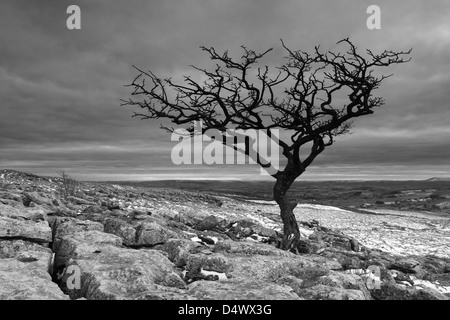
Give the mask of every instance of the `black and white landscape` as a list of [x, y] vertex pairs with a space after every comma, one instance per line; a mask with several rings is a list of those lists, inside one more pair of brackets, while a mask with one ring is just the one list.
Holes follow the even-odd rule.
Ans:
[[[2, 3], [0, 16], [0, 299], [22, 300], [154, 300], [448, 300], [450, 296], [450, 110], [448, 99], [450, 84], [450, 3], [443, 1], [402, 0], [398, 1], [242, 1], [158, 1], [35, 1], [15, 0]], [[246, 163], [236, 164], [241, 154]], [[226, 138], [235, 135], [238, 143]]]

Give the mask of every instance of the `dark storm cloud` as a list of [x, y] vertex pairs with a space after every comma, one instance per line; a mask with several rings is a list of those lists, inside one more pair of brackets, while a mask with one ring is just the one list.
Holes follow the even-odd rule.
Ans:
[[[241, 55], [240, 44], [261, 51], [271, 47], [276, 49], [263, 61], [270, 65], [280, 63], [283, 52], [280, 47], [280, 37], [293, 49], [310, 50], [319, 43], [324, 50], [336, 49], [335, 42], [349, 35], [359, 48], [405, 50], [413, 47], [412, 62], [385, 71], [395, 75], [386, 80], [378, 94], [386, 98], [386, 105], [372, 116], [356, 120], [354, 134], [342, 138], [317, 159], [317, 169], [310, 168], [316, 174], [338, 172], [341, 178], [350, 165], [365, 176], [376, 175], [380, 167], [393, 166], [415, 167], [428, 166], [423, 172], [441, 174], [450, 159], [450, 132], [448, 122], [450, 115], [448, 96], [450, 85], [450, 3], [446, 1], [310, 1], [288, 0], [283, 1], [253, 0], [146, 1], [142, 0], [122, 1], [37, 1], [11, 0], [3, 3], [0, 15], [0, 90], [1, 99], [0, 134], [0, 167], [27, 169], [49, 173], [56, 168], [71, 168], [81, 175], [104, 178], [113, 173], [117, 177], [158, 176], [193, 176], [213, 176], [212, 169], [180, 168], [170, 164], [171, 137], [159, 128], [159, 121], [140, 121], [130, 118], [131, 110], [119, 107], [119, 99], [128, 97], [130, 91], [122, 86], [131, 80], [134, 74], [132, 64], [175, 79], [193, 71], [188, 65], [206, 66], [211, 65], [198, 46], [215, 46], [219, 51], [228, 50], [235, 56]], [[371, 4], [380, 5], [382, 12], [382, 29], [374, 31], [366, 29], [366, 7]], [[81, 7], [82, 30], [69, 31], [66, 27], [66, 7], [74, 3]], [[219, 176], [244, 176], [245, 168], [224, 167], [214, 172]]]

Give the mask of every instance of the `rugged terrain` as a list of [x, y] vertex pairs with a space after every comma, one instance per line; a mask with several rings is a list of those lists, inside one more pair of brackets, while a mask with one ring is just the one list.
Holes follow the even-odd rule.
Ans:
[[[398, 181], [305, 181], [300, 179], [294, 183], [290, 189], [289, 194], [299, 203], [330, 205], [344, 209], [356, 210], [359, 208], [400, 210], [401, 211], [419, 211], [423, 213], [430, 213], [443, 216], [450, 217], [450, 179], [438, 178], [432, 178], [427, 180]], [[271, 200], [274, 181], [247, 181], [177, 180], [158, 181], [133, 181], [119, 182], [123, 185], [142, 187], [166, 187], [192, 191], [193, 190], [222, 195], [226, 194], [232, 198], [243, 199]]]
[[[113, 184], [79, 183], [70, 195], [64, 196], [62, 179], [45, 177], [8, 170], [0, 170], [0, 299], [278, 299], [358, 299], [363, 300], [380, 299], [447, 299], [450, 295], [450, 217], [415, 211], [398, 211], [387, 208], [360, 208], [354, 211], [312, 203], [302, 203], [295, 210], [302, 232], [301, 255], [278, 249], [281, 227], [278, 209], [271, 201], [256, 199], [240, 199], [232, 196], [182, 190]], [[80, 270], [80, 286], [73, 287], [73, 270]]]

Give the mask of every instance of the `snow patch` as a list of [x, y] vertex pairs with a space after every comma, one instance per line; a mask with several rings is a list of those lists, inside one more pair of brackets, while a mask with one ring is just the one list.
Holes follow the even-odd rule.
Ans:
[[203, 241], [201, 239], [196, 236], [194, 238], [193, 236], [190, 240], [192, 241], [201, 243]]
[[418, 279], [417, 279], [413, 276], [411, 276], [414, 282], [414, 287], [415, 285], [418, 289], [423, 288], [428, 288], [436, 290], [443, 294], [450, 293], [450, 286], [442, 286], [436, 283], [433, 283], [429, 281]]
[[310, 229], [304, 228], [300, 226], [299, 225], [299, 230], [302, 236], [306, 237], [307, 238], [316, 231]]
[[201, 274], [205, 276], [214, 275], [212, 276], [217, 275], [219, 280], [226, 280], [228, 279], [225, 273], [219, 273], [219, 272], [203, 270], [203, 268], [201, 268], [200, 271]]
[[336, 207], [332, 206], [321, 205], [315, 204], [298, 204], [297, 208], [315, 209], [318, 210], [329, 210], [345, 212], [349, 212], [350, 211], [346, 210]]
[[216, 237], [209, 237], [207, 238], [211, 239], [214, 243], [215, 244], [220, 240]]
[[277, 205], [276, 201], [271, 200], [273, 201], [259, 200], [247, 200], [247, 201], [258, 204], [269, 205]]
[[268, 237], [264, 237], [257, 234], [254, 234], [250, 236], [245, 238], [247, 240], [255, 242], [261, 242], [266, 241], [270, 238]]

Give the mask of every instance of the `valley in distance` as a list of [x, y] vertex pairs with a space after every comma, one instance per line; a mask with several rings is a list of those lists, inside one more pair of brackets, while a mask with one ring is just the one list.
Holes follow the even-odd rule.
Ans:
[[[434, 177], [426, 180], [396, 181], [383, 180], [375, 181], [342, 180], [330, 181], [295, 181], [288, 194], [300, 203], [319, 204], [333, 206], [363, 213], [368, 213], [358, 209], [385, 209], [409, 211], [418, 211], [426, 214], [450, 216], [450, 178], [438, 178]], [[212, 194], [223, 195], [242, 200], [254, 200], [273, 201], [272, 195], [273, 181], [214, 180], [154, 180], [152, 181], [131, 181], [107, 182], [114, 184], [141, 187], [164, 188], [203, 192]]]

